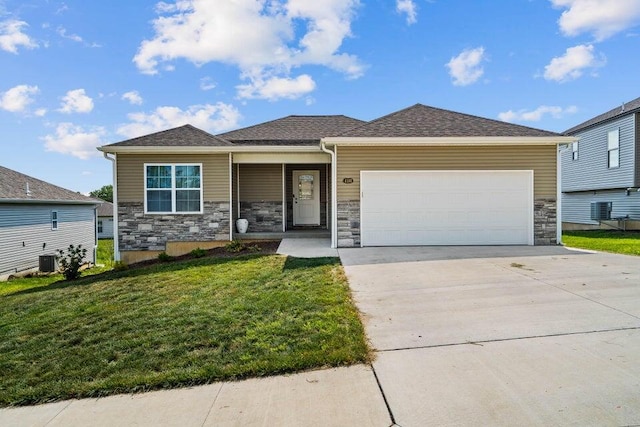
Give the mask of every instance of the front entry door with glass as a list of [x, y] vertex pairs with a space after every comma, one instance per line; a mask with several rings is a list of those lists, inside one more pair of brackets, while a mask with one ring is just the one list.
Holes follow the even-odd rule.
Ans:
[[293, 225], [320, 225], [320, 182], [318, 170], [295, 170], [293, 173]]

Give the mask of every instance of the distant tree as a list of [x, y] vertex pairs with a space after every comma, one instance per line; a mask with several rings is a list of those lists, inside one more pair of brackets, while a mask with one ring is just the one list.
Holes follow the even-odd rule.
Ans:
[[111, 185], [106, 185], [97, 190], [92, 191], [89, 193], [91, 197], [98, 198], [112, 203], [113, 201], [113, 186]]

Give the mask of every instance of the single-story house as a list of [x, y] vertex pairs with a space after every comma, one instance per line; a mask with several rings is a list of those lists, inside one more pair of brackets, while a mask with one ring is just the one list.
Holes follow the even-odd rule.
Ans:
[[113, 162], [117, 257], [127, 262], [153, 257], [162, 251], [177, 253], [227, 242], [237, 237], [234, 221], [239, 218], [248, 219], [250, 231], [281, 236], [296, 230], [329, 230], [333, 247], [420, 245], [547, 245], [560, 243], [558, 159], [560, 146], [576, 140], [559, 134], [418, 104], [369, 122], [342, 116], [291, 116], [214, 136], [188, 125], [100, 147], [105, 156]]
[[88, 251], [87, 261], [95, 263], [97, 243], [96, 226], [96, 208], [99, 202], [83, 195], [45, 182], [7, 168], [0, 166], [0, 279], [4, 280], [10, 275], [20, 272], [39, 268], [41, 255], [55, 255], [58, 249], [65, 250], [71, 245], [80, 245]]
[[98, 206], [97, 211], [97, 234], [99, 239], [112, 239], [114, 236], [114, 232], [113, 215], [114, 208], [113, 204], [107, 201], [101, 201], [102, 203]]

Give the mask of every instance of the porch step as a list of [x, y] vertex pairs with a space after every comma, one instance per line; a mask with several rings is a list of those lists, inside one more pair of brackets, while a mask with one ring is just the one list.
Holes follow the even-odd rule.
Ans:
[[329, 230], [323, 230], [292, 230], [284, 232], [249, 232], [242, 234], [238, 233], [234, 233], [234, 239], [243, 240], [275, 240], [287, 238], [331, 238], [331, 234]]

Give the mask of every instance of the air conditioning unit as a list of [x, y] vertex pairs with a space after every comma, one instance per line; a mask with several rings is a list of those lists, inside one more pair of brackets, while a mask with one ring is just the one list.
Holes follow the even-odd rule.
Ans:
[[591, 202], [591, 219], [599, 221], [606, 220], [610, 220], [612, 211], [612, 202]]
[[56, 259], [55, 255], [40, 255], [39, 258], [39, 271], [42, 272], [55, 272], [56, 270]]

